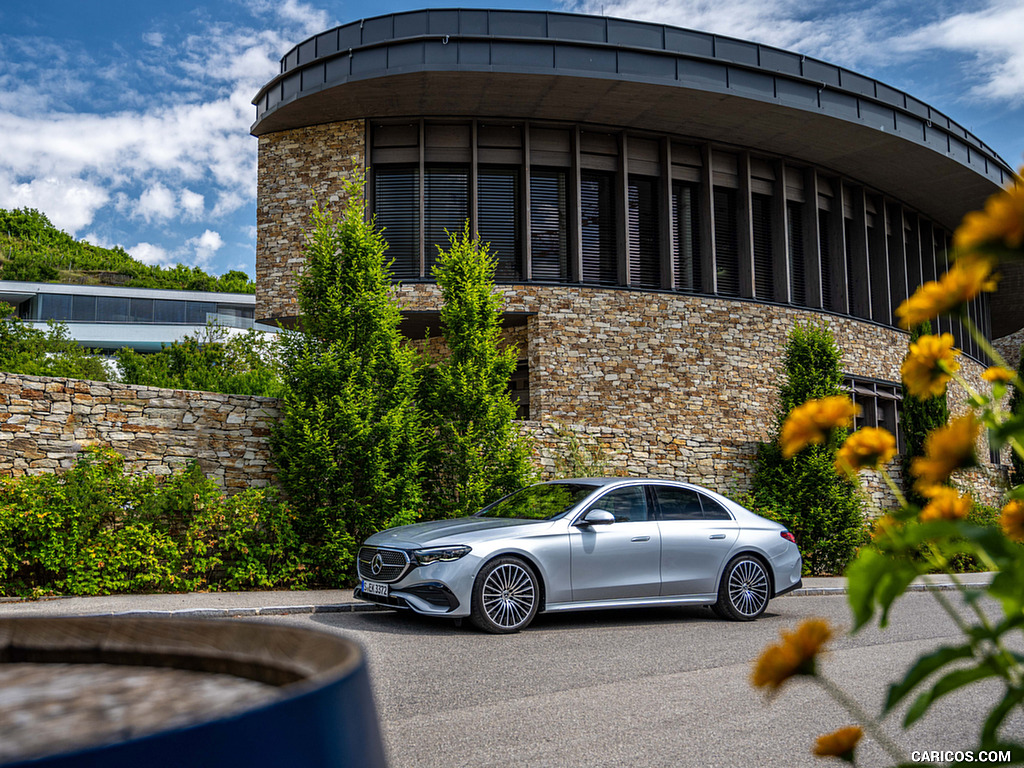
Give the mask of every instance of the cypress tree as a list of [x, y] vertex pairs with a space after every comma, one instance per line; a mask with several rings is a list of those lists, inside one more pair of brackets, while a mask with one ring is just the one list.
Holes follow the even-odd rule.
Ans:
[[420, 481], [422, 445], [421, 416], [416, 402], [415, 353], [406, 346], [399, 332], [400, 314], [381, 235], [366, 219], [361, 187], [351, 182], [348, 187], [349, 201], [339, 220], [317, 205], [313, 212], [313, 229], [307, 240], [304, 269], [299, 276], [298, 299], [302, 317], [302, 333], [289, 333], [283, 345], [284, 389], [280, 418], [272, 439], [280, 481], [298, 514], [297, 529], [311, 548], [319, 582], [338, 586], [346, 580], [360, 541], [377, 530], [415, 521], [421, 508]]
[[809, 446], [789, 460], [783, 459], [778, 437], [783, 422], [791, 409], [807, 400], [842, 394], [841, 354], [828, 327], [797, 324], [790, 333], [784, 351], [787, 380], [780, 386], [774, 441], [759, 444], [755, 460], [752, 494], [758, 507], [772, 510], [774, 516], [795, 534], [803, 556], [805, 571], [811, 574], [841, 573], [851, 558], [862, 537], [863, 518], [855, 486], [837, 473], [834, 467], [836, 451], [846, 436], [846, 430], [836, 430], [825, 444]]
[[[1011, 451], [1011, 464], [1010, 483], [1012, 487], [1024, 484], [1024, 458], [1018, 455], [1016, 451]], [[1015, 385], [1011, 384], [1012, 391], [1009, 408], [1011, 414], [1024, 419], [1024, 392]], [[1019, 379], [1024, 380], [1024, 345], [1019, 352], [1019, 359], [1017, 369], [1017, 375]]]
[[424, 489], [430, 516], [449, 517], [471, 514], [492, 501], [527, 484], [531, 480], [530, 448], [515, 426], [516, 405], [509, 391], [509, 382], [517, 364], [518, 350], [512, 345], [501, 347], [501, 301], [493, 286], [496, 262], [487, 245], [470, 236], [468, 224], [461, 234], [449, 233], [449, 248], [441, 251], [432, 272], [444, 298], [440, 318], [447, 354], [424, 377], [421, 390], [429, 432]]

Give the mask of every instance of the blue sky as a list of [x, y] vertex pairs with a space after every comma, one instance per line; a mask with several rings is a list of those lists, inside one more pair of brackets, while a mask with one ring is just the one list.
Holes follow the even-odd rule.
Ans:
[[908, 92], [950, 115], [995, 149], [1016, 169], [1024, 163], [1024, 0], [896, 0], [832, 2], [809, 0], [578, 0], [509, 3], [307, 2], [300, 0], [217, 0], [155, 4], [124, 0], [37, 0], [0, 5], [0, 208], [35, 207], [72, 235], [103, 246], [120, 245], [146, 263], [198, 265], [218, 275], [232, 268], [254, 273], [256, 140], [247, 133], [255, 114], [250, 99], [278, 70], [278, 59], [289, 47], [311, 35], [352, 19], [427, 6], [549, 8], [651, 20], [767, 43], [847, 66]]

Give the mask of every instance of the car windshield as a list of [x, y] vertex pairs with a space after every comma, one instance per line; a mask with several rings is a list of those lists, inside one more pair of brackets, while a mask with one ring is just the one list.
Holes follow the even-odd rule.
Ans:
[[476, 516], [541, 520], [552, 519], [566, 512], [596, 490], [595, 485], [572, 483], [531, 485], [498, 501], [478, 512]]

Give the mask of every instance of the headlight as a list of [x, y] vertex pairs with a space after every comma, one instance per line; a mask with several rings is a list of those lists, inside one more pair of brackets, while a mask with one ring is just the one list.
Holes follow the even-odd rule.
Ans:
[[427, 565], [436, 562], [448, 562], [458, 560], [470, 552], [471, 548], [465, 545], [457, 546], [429, 548], [413, 550], [411, 554], [419, 565]]

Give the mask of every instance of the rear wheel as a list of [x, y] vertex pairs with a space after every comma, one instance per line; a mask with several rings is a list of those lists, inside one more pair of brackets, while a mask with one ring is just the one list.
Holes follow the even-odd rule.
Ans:
[[515, 633], [529, 625], [536, 614], [539, 606], [539, 583], [531, 568], [518, 557], [499, 557], [485, 565], [476, 578], [474, 585], [470, 618], [474, 625], [487, 632], [497, 634]]
[[756, 619], [765, 611], [770, 597], [770, 580], [764, 564], [753, 556], [741, 555], [728, 564], [723, 574], [718, 593], [718, 599], [713, 608], [714, 612], [721, 617], [737, 621], [748, 621]]

